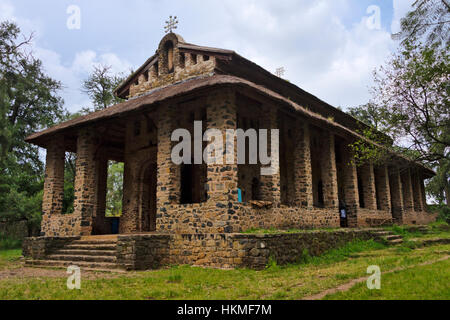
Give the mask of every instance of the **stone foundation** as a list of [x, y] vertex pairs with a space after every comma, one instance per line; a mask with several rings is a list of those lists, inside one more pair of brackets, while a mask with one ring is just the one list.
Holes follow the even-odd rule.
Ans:
[[46, 256], [50, 254], [54, 251], [63, 247], [73, 241], [80, 239], [82, 237], [35, 237], [24, 239], [22, 243], [22, 253], [24, 257], [28, 257], [37, 260], [45, 259]]
[[[296, 263], [307, 253], [313, 256], [320, 255], [331, 249], [337, 248], [357, 239], [364, 240], [372, 239], [380, 240], [376, 234], [377, 229], [358, 229], [356, 230], [315, 231], [295, 233], [263, 234], [239, 234], [235, 233], [227, 234], [223, 233], [207, 234], [149, 234], [121, 235], [117, 237], [116, 254], [118, 267], [127, 270], [140, 270], [155, 269], [170, 265], [189, 265], [216, 268], [240, 268], [263, 269], [268, 263], [270, 259], [274, 259], [279, 264]], [[23, 244], [23, 255], [34, 260], [45, 260], [48, 255], [81, 237], [54, 238], [50, 237], [40, 237], [38, 238], [27, 238]]]

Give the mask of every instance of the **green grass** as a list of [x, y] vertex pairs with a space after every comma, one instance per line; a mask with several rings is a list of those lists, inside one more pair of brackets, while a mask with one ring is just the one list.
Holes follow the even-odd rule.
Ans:
[[0, 250], [0, 270], [7, 268], [16, 267], [18, 267], [16, 262], [18, 262], [19, 261], [22, 254], [22, 253], [21, 249], [16, 249], [12, 250]]
[[393, 225], [395, 226], [385, 227], [385, 230], [391, 231], [396, 235], [401, 235], [405, 241], [406, 240], [413, 238], [421, 237], [424, 234], [422, 233], [417, 231], [413, 232], [414, 231], [409, 230], [407, 226], [401, 226]]
[[[0, 300], [21, 299], [39, 300], [44, 299], [56, 300], [77, 299], [95, 300], [100, 299], [135, 299], [142, 300], [165, 299], [190, 299], [194, 300], [233, 299], [255, 300], [276, 299], [298, 299], [336, 287], [353, 279], [367, 276], [366, 272], [368, 265], [379, 265], [383, 271], [410, 266], [437, 259], [450, 252], [450, 245], [439, 245], [418, 249], [399, 251], [401, 247], [391, 248], [369, 241], [351, 243], [340, 249], [333, 250], [320, 257], [310, 257], [306, 254], [302, 263], [285, 266], [279, 266], [274, 262], [263, 271], [257, 271], [244, 269], [232, 270], [219, 270], [180, 266], [161, 270], [131, 273], [123, 275], [98, 274], [97, 279], [87, 280], [82, 277], [82, 288], [78, 291], [67, 290], [65, 273], [61, 270], [61, 278], [16, 278], [0, 280]], [[19, 266], [18, 258], [21, 254], [18, 250], [0, 252], [0, 264], [9, 263], [11, 268]], [[444, 290], [441, 297], [449, 299], [450, 295]], [[447, 278], [437, 278], [437, 281], [443, 281]]]
[[343, 261], [349, 258], [357, 257], [356, 253], [357, 254], [366, 251], [376, 250], [380, 250], [386, 248], [386, 245], [372, 240], [365, 241], [359, 240], [351, 242], [340, 248], [331, 250], [320, 256], [310, 256], [307, 252], [303, 251], [302, 259], [301, 263], [316, 265], [329, 264], [338, 262]]
[[430, 265], [417, 267], [385, 275], [381, 277], [381, 290], [369, 290], [365, 282], [357, 285], [348, 291], [334, 294], [326, 297], [325, 299], [342, 300], [435, 300], [448, 300], [450, 297], [450, 260], [439, 262]]

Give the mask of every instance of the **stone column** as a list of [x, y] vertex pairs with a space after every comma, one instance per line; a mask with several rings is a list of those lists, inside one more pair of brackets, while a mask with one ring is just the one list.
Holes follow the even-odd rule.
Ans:
[[389, 174], [388, 167], [385, 165], [376, 168], [376, 183], [377, 195], [380, 207], [380, 210], [387, 211], [391, 212], [391, 198], [389, 180]]
[[[273, 202], [275, 206], [279, 205], [281, 202], [281, 186], [280, 167], [275, 174], [271, 175], [261, 175], [261, 191], [261, 199], [267, 201]], [[268, 106], [267, 109], [262, 116], [261, 123], [262, 121], [262, 129], [268, 129], [267, 154], [269, 155], [271, 148], [271, 138], [270, 129], [279, 129], [278, 117], [278, 113], [276, 108], [272, 106]], [[281, 138], [281, 131], [280, 133], [280, 140]], [[279, 145], [280, 148], [280, 142]]]
[[423, 210], [423, 201], [421, 189], [421, 184], [419, 172], [416, 168], [411, 176], [412, 180], [413, 197], [414, 203], [414, 210], [418, 212], [422, 212]]
[[108, 167], [108, 160], [104, 156], [98, 155], [101, 157], [96, 160], [96, 172], [97, 170], [96, 179], [97, 192], [96, 197], [96, 202], [94, 210], [95, 214], [93, 230], [93, 234], [96, 235], [111, 234], [111, 226], [109, 225], [105, 215], [106, 215], [106, 201], [107, 189]]
[[61, 214], [62, 212], [64, 193], [64, 170], [65, 160], [64, 137], [60, 136], [53, 139], [51, 144], [47, 148], [45, 176], [42, 209], [43, 213], [42, 226], [42, 235], [45, 235], [48, 230], [48, 222], [51, 218], [51, 214]]
[[[236, 138], [235, 137], [234, 150], [234, 159], [233, 164], [227, 164], [227, 158], [223, 151], [223, 164], [209, 164], [207, 168], [208, 201], [219, 202], [229, 201], [233, 202], [238, 200], [238, 180], [237, 149]], [[237, 126], [237, 110], [234, 91], [230, 90], [213, 91], [208, 96], [206, 105], [207, 119], [207, 130], [214, 129], [221, 131], [223, 138], [223, 146], [225, 149], [226, 139], [226, 129], [236, 130]]]
[[403, 215], [404, 211], [403, 194], [402, 185], [400, 173], [398, 168], [392, 168], [390, 171], [390, 176], [389, 176], [391, 195], [392, 209], [393, 217], [399, 224], [403, 223]]
[[312, 209], [313, 207], [312, 173], [311, 162], [310, 137], [309, 124], [305, 122], [297, 120], [298, 124], [298, 129], [296, 132], [294, 152], [294, 160], [295, 198], [295, 204], [305, 208]]
[[323, 148], [321, 156], [322, 179], [323, 183], [324, 205], [327, 208], [333, 208], [338, 209], [339, 204], [338, 199], [337, 171], [336, 169], [335, 146], [335, 137], [333, 133], [325, 132], [322, 134]]
[[95, 131], [90, 128], [84, 128], [79, 130], [78, 134], [77, 145], [76, 175], [75, 180], [75, 186], [74, 215], [81, 217], [81, 235], [86, 236], [92, 234], [93, 220], [97, 196], [97, 180], [96, 173], [97, 175], [95, 154], [97, 145], [96, 142]]
[[412, 185], [411, 172], [409, 168], [404, 170], [401, 174], [402, 188], [403, 192], [404, 210], [411, 211], [415, 210], [414, 209], [413, 190]]
[[358, 190], [357, 167], [352, 161], [352, 154], [348, 147], [343, 147], [341, 153], [343, 161], [343, 169], [342, 176], [344, 188], [344, 200], [348, 210], [348, 227], [357, 227], [358, 225], [359, 196]]
[[174, 120], [176, 117], [176, 106], [163, 106], [159, 108], [158, 117], [158, 140], [157, 163], [157, 215], [167, 215], [167, 208], [168, 206], [180, 203], [180, 196], [181, 192], [180, 188], [181, 184], [180, 179], [180, 167], [174, 163], [171, 158], [172, 146], [171, 138], [172, 132], [178, 128]]
[[367, 164], [362, 166], [360, 170], [361, 174], [361, 178], [363, 187], [363, 192], [365, 208], [372, 210], [377, 210], [376, 193], [375, 179], [374, 170], [373, 164]]

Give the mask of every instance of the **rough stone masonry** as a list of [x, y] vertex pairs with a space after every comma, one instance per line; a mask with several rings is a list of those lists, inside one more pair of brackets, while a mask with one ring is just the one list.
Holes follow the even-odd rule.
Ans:
[[[123, 103], [61, 124], [30, 136], [26, 141], [47, 149], [41, 237], [76, 237], [108, 234], [112, 232], [110, 219], [105, 216], [107, 161], [112, 160], [125, 163], [123, 209], [119, 225], [119, 235], [156, 233], [177, 238], [181, 234], [194, 237], [209, 234], [221, 237], [254, 228], [300, 229], [339, 228], [341, 224], [339, 212], [340, 203], [348, 209], [348, 227], [367, 227], [388, 224], [423, 224], [434, 220], [435, 216], [427, 212], [424, 180], [433, 176], [433, 171], [396, 154], [383, 164], [367, 163], [360, 167], [353, 165], [349, 144], [360, 138], [356, 130], [364, 124], [290, 83], [272, 74], [232, 51], [188, 44], [178, 35], [170, 33], [161, 40], [156, 53], [114, 91], [117, 96], [127, 100]], [[227, 129], [280, 129], [279, 170], [270, 176], [262, 176], [260, 164], [173, 164], [171, 133], [178, 128], [188, 129], [193, 137], [194, 121], [203, 121], [203, 131], [213, 128], [225, 133]], [[63, 213], [64, 159], [66, 152], [77, 153], [74, 212], [70, 214]], [[192, 262], [187, 254], [179, 259], [180, 252], [167, 248], [170, 261]], [[204, 247], [203, 242], [197, 241], [198, 250]]]

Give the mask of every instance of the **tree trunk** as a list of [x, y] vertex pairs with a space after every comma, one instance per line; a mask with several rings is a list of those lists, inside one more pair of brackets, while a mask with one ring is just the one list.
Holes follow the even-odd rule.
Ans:
[[447, 184], [445, 188], [445, 193], [447, 206], [450, 207], [450, 188], [448, 184]]

